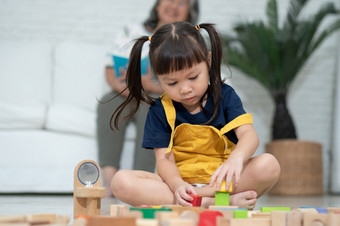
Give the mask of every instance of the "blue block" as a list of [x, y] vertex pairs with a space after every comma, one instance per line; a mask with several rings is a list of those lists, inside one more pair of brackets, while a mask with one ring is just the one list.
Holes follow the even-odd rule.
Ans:
[[318, 213], [326, 213], [327, 214], [328, 213], [328, 209], [327, 208], [313, 207], [301, 207], [299, 208], [306, 209], [311, 208], [317, 210]]

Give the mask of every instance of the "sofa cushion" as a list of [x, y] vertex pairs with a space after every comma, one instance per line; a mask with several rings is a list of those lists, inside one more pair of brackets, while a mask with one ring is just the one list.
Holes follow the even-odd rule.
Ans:
[[85, 108], [95, 111], [99, 99], [104, 93], [108, 91], [104, 73], [105, 71], [106, 55], [108, 51], [109, 47], [104, 45], [74, 42], [65, 42], [57, 45], [55, 55], [55, 69], [54, 80], [55, 88], [53, 94], [54, 103], [58, 104], [62, 103]]
[[79, 162], [86, 159], [97, 161], [96, 139], [89, 137], [72, 134], [59, 133], [46, 130], [0, 130], [0, 178], [2, 178], [0, 189], [0, 193], [27, 192], [66, 192], [70, 193], [73, 192], [74, 169]]
[[53, 101], [48, 111], [46, 128], [53, 130], [65, 132], [70, 132], [92, 136], [95, 136], [95, 128], [96, 108], [99, 100], [103, 94], [109, 90], [105, 78], [105, 58], [109, 47], [105, 45], [74, 42], [63, 42], [56, 46], [55, 55], [55, 67], [54, 80]]
[[12, 102], [4, 101], [0, 101], [0, 129], [39, 129], [44, 127], [45, 118], [46, 110], [46, 105], [40, 102], [32, 100], [32, 101], [17, 100]]
[[0, 129], [15, 128], [42, 128], [45, 120], [45, 113], [46, 107], [50, 98], [51, 82], [51, 48], [50, 44], [44, 41], [5, 40], [1, 40], [0, 45]]
[[92, 137], [95, 137], [96, 121], [96, 116], [95, 112], [88, 110], [90, 109], [85, 109], [78, 106], [65, 105], [61, 104], [54, 104], [49, 108], [48, 115], [48, 120], [46, 124], [47, 129], [56, 131], [61, 132], [66, 132], [84, 135]]

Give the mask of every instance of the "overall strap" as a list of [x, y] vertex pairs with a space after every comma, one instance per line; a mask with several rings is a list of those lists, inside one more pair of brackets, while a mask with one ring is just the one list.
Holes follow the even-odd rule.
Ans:
[[252, 124], [253, 123], [252, 114], [246, 113], [247, 114], [243, 114], [237, 117], [233, 120], [227, 124], [220, 130], [221, 134], [224, 134], [242, 125], [248, 124]]
[[173, 146], [173, 139], [175, 131], [175, 127], [176, 113], [172, 100], [165, 94], [164, 93], [161, 97], [161, 101], [164, 108], [167, 120], [172, 130], [171, 137], [171, 139], [167, 150], [166, 153], [169, 153], [171, 150]]

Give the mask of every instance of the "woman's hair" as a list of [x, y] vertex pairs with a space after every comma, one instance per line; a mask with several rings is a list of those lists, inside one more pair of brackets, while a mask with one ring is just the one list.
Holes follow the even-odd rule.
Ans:
[[[161, 0], [157, 0], [151, 10], [148, 18], [145, 20], [144, 25], [146, 27], [152, 29], [150, 30], [155, 30], [159, 21], [158, 13], [157, 12], [157, 8]], [[189, 16], [187, 21], [191, 23], [192, 24], [196, 24], [198, 20], [199, 12], [199, 0], [189, 0], [190, 4], [189, 9]]]
[[[190, 68], [204, 61], [209, 69], [209, 78], [210, 84], [207, 91], [212, 98], [213, 106], [212, 110], [213, 114], [207, 124], [214, 120], [217, 116], [219, 103], [221, 98], [221, 85], [223, 82], [221, 78], [221, 70], [222, 50], [220, 38], [219, 34], [214, 25], [205, 23], [195, 26], [187, 22], [176, 22], [176, 23], [165, 25], [158, 29], [151, 38], [149, 52], [150, 64], [157, 77], [162, 75]], [[142, 86], [141, 71], [141, 54], [144, 43], [150, 39], [148, 36], [143, 36], [136, 40], [130, 54], [130, 59], [127, 71], [127, 89], [129, 89], [129, 95], [121, 105], [116, 109], [111, 118], [111, 123], [114, 117], [114, 126], [118, 129], [119, 120], [122, 113], [126, 106], [132, 101], [134, 101], [134, 107], [128, 115], [124, 116], [124, 119], [132, 118], [137, 111], [142, 101], [151, 105], [154, 103], [154, 99], [148, 95]], [[210, 38], [211, 54], [210, 54], [204, 39], [199, 30], [202, 29], [206, 30]]]

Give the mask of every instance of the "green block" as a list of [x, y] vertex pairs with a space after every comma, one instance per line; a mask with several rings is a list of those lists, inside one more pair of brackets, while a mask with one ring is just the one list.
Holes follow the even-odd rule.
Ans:
[[240, 210], [242, 209], [238, 210], [233, 210], [233, 214], [234, 218], [248, 218], [248, 210], [242, 210], [244, 209]]
[[143, 218], [150, 219], [154, 219], [155, 217], [155, 212], [158, 211], [172, 211], [172, 209], [168, 208], [151, 208], [147, 207], [145, 208], [131, 207], [130, 210], [133, 211], [141, 211], [143, 214]]
[[215, 194], [215, 205], [218, 206], [229, 206], [229, 192], [224, 192], [216, 191]]
[[291, 211], [291, 208], [289, 207], [261, 207], [261, 212], [265, 212], [278, 211]]

